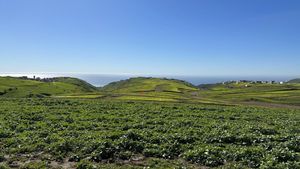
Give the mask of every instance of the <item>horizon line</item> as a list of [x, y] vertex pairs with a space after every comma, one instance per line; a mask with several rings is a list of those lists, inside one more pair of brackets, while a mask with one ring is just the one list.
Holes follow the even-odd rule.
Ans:
[[82, 72], [0, 72], [0, 76], [7, 75], [21, 75], [19, 76], [26, 75], [32, 75], [37, 74], [37, 75], [41, 74], [45, 75], [49, 74], [50, 75], [92, 75], [114, 76], [155, 76], [162, 77], [160, 76], [165, 76], [192, 77], [300, 77], [300, 75], [248, 75], [250, 74], [242, 75], [199, 75], [201, 74], [197, 75], [175, 74], [156, 74], [136, 73], [100, 73]]

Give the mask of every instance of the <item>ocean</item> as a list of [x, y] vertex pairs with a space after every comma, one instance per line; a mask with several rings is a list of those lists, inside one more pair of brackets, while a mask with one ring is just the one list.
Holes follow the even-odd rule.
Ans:
[[33, 76], [42, 78], [57, 77], [74, 77], [79, 78], [86, 81], [91, 84], [98, 87], [104, 86], [112, 82], [123, 80], [133, 77], [158, 77], [171, 78], [175, 79], [184, 80], [195, 85], [206, 84], [216, 83], [220, 83], [225, 81], [238, 80], [254, 80], [273, 81], [271, 80], [278, 81], [287, 81], [294, 78], [298, 78], [300, 77], [292, 76], [176, 76], [168, 75], [164, 76], [160, 75], [125, 75], [119, 75], [97, 74], [87, 74], [65, 73], [0, 73], [0, 76], [9, 76], [18, 77], [22, 76], [33, 77]]

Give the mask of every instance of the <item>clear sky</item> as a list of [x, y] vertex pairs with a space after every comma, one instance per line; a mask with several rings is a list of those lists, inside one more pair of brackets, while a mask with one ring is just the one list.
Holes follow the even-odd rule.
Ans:
[[0, 0], [0, 72], [71, 72], [101, 74], [138, 74], [212, 76], [289, 75], [300, 75], [300, 0], [294, 0]]

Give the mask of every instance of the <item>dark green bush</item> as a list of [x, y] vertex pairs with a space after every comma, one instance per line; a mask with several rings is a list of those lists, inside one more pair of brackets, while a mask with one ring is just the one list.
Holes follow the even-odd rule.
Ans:
[[0, 153], [0, 162], [6, 161], [5, 160], [5, 158], [3, 153]]
[[96, 166], [95, 166], [90, 162], [86, 160], [83, 160], [81, 161], [77, 164], [76, 169], [96, 169]]
[[189, 161], [203, 165], [214, 167], [219, 166], [224, 164], [225, 160], [224, 158], [223, 160], [224, 154], [223, 156], [223, 151], [221, 148], [213, 147], [200, 147], [193, 150], [190, 150], [184, 153], [184, 158]]
[[101, 142], [101, 144], [100, 142], [98, 146], [97, 144], [97, 148], [93, 151], [91, 155], [92, 155], [92, 160], [97, 162], [101, 162], [99, 161], [104, 160], [114, 158], [117, 153], [117, 149], [116, 146], [115, 146], [110, 142]]

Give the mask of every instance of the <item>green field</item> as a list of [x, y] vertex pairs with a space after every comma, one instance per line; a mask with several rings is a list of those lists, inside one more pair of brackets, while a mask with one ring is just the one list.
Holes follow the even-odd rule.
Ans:
[[167, 103], [147, 102], [103, 101], [95, 99], [47, 99], [0, 99], [0, 147], [1, 151], [0, 158], [6, 166], [29, 168], [48, 168], [60, 166], [79, 167], [83, 165], [111, 168], [126, 168], [130, 167], [139, 168], [149, 167], [154, 168], [198, 168], [205, 167], [242, 168], [299, 168], [300, 110], [294, 109], [283, 109], [261, 108], [242, 106], [223, 106], [200, 104]]
[[276, 84], [228, 83], [224, 84], [216, 84], [195, 86], [187, 82], [173, 79], [153, 78], [146, 78], [142, 77], [114, 82], [103, 87], [97, 88], [79, 79], [73, 78], [54, 78], [49, 82], [8, 77], [0, 77], [0, 97], [7, 98], [34, 98], [39, 97], [68, 98], [95, 98], [107, 100], [117, 100], [156, 101], [194, 103], [208, 103], [215, 104], [238, 105], [254, 105], [274, 107], [300, 107], [300, 83], [297, 83], [297, 79], [291, 80], [294, 83]]
[[264, 103], [283, 104], [287, 105], [300, 106], [300, 83], [273, 84], [262, 84], [240, 83], [238, 84], [232, 83], [228, 84], [215, 84], [211, 86], [204, 88], [200, 88], [202, 92], [199, 92], [199, 95], [205, 98], [209, 98], [226, 102], [231, 103], [255, 103], [260, 102]]
[[45, 82], [36, 80], [11, 77], [0, 77], [0, 97], [6, 97], [4, 98], [10, 97], [14, 98], [35, 97], [44, 97], [55, 96], [64, 94], [85, 93], [95, 92], [97, 89], [93, 86], [79, 79], [73, 78], [53, 78], [51, 82]]
[[19, 168], [28, 169], [51, 168], [76, 168], [81, 169], [104, 168], [179, 168], [275, 168], [300, 168], [300, 87], [299, 83], [273, 84], [261, 84], [235, 83], [204, 85], [197, 87], [183, 81], [171, 79], [149, 78], [135, 78], [113, 83], [101, 88], [97, 88], [79, 79], [71, 78], [56, 78], [45, 81], [33, 79], [24, 79], [8, 77], [0, 77], [0, 168]]

